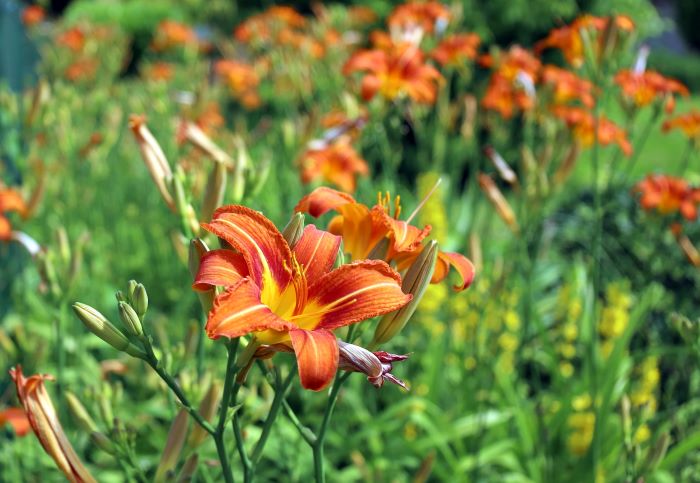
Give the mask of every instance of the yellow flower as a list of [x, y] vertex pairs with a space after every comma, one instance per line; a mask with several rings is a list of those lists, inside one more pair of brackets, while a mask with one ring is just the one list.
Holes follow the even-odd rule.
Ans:
[[634, 434], [633, 440], [635, 444], [640, 445], [649, 440], [650, 436], [651, 436], [651, 432], [647, 424], [641, 424], [637, 429]]
[[472, 370], [476, 367], [477, 363], [476, 359], [472, 356], [470, 356], [465, 359], [464, 365], [466, 370]]
[[575, 357], [576, 353], [576, 347], [572, 344], [566, 343], [562, 343], [564, 344], [559, 344], [557, 348], [562, 357], [566, 359], [571, 359]]
[[575, 341], [578, 336], [578, 326], [574, 323], [568, 323], [563, 326], [562, 330], [562, 334], [565, 339], [570, 342]]
[[501, 348], [506, 352], [514, 352], [517, 348], [519, 344], [518, 338], [514, 335], [506, 332], [500, 335], [498, 339], [498, 343]]
[[560, 373], [562, 377], [567, 378], [571, 377], [574, 373], [575, 370], [573, 365], [569, 362], [562, 362], [559, 366]]
[[571, 414], [568, 419], [568, 426], [573, 430], [567, 441], [569, 449], [574, 455], [580, 456], [586, 453], [592, 441], [595, 424], [595, 413], [588, 411]]
[[417, 435], [417, 430], [415, 424], [411, 422], [410, 422], [405, 425], [404, 430], [404, 438], [408, 441], [414, 441]]
[[592, 400], [589, 394], [582, 394], [572, 399], [572, 406], [574, 410], [579, 411], [583, 411], [591, 407]]
[[505, 313], [504, 320], [505, 324], [508, 329], [512, 331], [517, 331], [520, 327], [520, 318], [517, 312], [513, 310], [509, 310]]

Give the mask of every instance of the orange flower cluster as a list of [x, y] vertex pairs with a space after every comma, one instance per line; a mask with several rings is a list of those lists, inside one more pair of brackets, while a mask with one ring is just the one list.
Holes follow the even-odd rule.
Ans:
[[174, 72], [174, 65], [168, 62], [161, 61], [155, 62], [147, 67], [144, 72], [144, 77], [147, 79], [155, 82], [168, 81], [172, 79]]
[[456, 34], [445, 37], [431, 53], [431, 57], [442, 66], [457, 66], [469, 60], [475, 60], [481, 40], [479, 36], [475, 34]]
[[353, 54], [343, 67], [343, 73], [348, 76], [354, 72], [364, 72], [361, 88], [361, 94], [364, 100], [371, 100], [378, 92], [386, 99], [392, 101], [404, 96], [408, 97], [419, 103], [433, 104], [436, 100], [438, 84], [443, 79], [439, 72], [433, 67], [425, 63], [423, 52], [417, 47], [408, 43], [394, 44], [390, 50], [362, 50]]
[[689, 221], [694, 221], [697, 217], [700, 200], [700, 188], [691, 187], [685, 179], [664, 175], [649, 175], [635, 186], [634, 191], [641, 194], [640, 203], [643, 208], [648, 211], [654, 210], [663, 215], [678, 213]]
[[253, 43], [267, 43], [279, 41], [279, 36], [286, 32], [296, 31], [299, 34], [306, 25], [306, 19], [292, 8], [287, 6], [272, 6], [266, 10], [250, 17], [237, 27], [234, 32], [234, 37], [239, 41], [246, 44]]
[[680, 82], [674, 79], [668, 78], [655, 71], [646, 71], [639, 73], [629, 70], [622, 70], [615, 77], [615, 82], [621, 87], [623, 95], [634, 103], [637, 107], [644, 107], [650, 104], [657, 99], [667, 99], [667, 112], [671, 112], [675, 104], [673, 95], [677, 94], [685, 96], [689, 95], [688, 89]]
[[354, 192], [356, 188], [356, 175], [368, 176], [369, 172], [367, 164], [346, 140], [342, 139], [319, 148], [309, 149], [301, 157], [301, 176], [302, 182], [307, 183], [319, 179], [334, 184], [344, 191]]
[[83, 49], [86, 42], [86, 35], [82, 28], [78, 27], [74, 27], [61, 33], [56, 39], [56, 41], [59, 45], [63, 46], [76, 53], [82, 52]]
[[257, 90], [260, 81], [258, 75], [253, 67], [244, 63], [231, 60], [220, 60], [216, 62], [214, 70], [221, 79], [225, 82], [233, 96], [237, 98], [243, 106], [249, 109], [257, 108], [261, 103]]
[[592, 83], [565, 69], [550, 65], [545, 65], [542, 71], [542, 83], [549, 86], [553, 89], [553, 103], [556, 105], [562, 105], [577, 101], [581, 103], [584, 107], [592, 108], [594, 104], [593, 91], [594, 88]]
[[[431, 229], [429, 225], [421, 229], [410, 224], [410, 221], [403, 221], [398, 218], [401, 213], [400, 198], [395, 198], [393, 216], [390, 212], [391, 202], [388, 192], [383, 198], [379, 193], [377, 204], [371, 208], [361, 203], [356, 202], [352, 196], [326, 187], [320, 187], [300, 200], [294, 211], [308, 213], [316, 218], [330, 211], [339, 213], [330, 221], [328, 231], [342, 237], [344, 250], [351, 255], [352, 260], [362, 260], [368, 258], [372, 252], [377, 250], [383, 240], [388, 240], [385, 256], [378, 255], [388, 262], [395, 263], [398, 270], [405, 270], [418, 258], [425, 246], [423, 242], [429, 234]], [[440, 251], [431, 283], [439, 283], [447, 277], [450, 267], [454, 267], [462, 279], [462, 284], [453, 287], [457, 290], [465, 290], [471, 283], [474, 276], [474, 268], [471, 262], [461, 254]]]
[[162, 52], [176, 48], [191, 45], [195, 45], [198, 43], [196, 34], [192, 28], [185, 24], [171, 20], [163, 20], [157, 27], [154, 38], [150, 47], [157, 52]]
[[662, 128], [664, 132], [667, 132], [674, 129], [678, 129], [691, 140], [696, 142], [700, 141], [700, 111], [695, 110], [666, 121], [663, 124]]
[[22, 12], [22, 21], [24, 25], [28, 27], [32, 27], [40, 23], [44, 20], [45, 16], [45, 11], [41, 6], [37, 5], [31, 5], [24, 8]]
[[[560, 50], [569, 64], [577, 68], [584, 64], [585, 59], [584, 42], [582, 35], [582, 29], [597, 34], [597, 49], [599, 54], [602, 50], [607, 37], [601, 33], [612, 28], [620, 31], [629, 32], [634, 31], [634, 24], [630, 18], [625, 16], [607, 17], [596, 17], [589, 15], [584, 15], [575, 19], [571, 24], [552, 30], [546, 38], [535, 44], [535, 52], [539, 53], [546, 49], [551, 48]], [[591, 39], [595, 41], [596, 37]]]
[[69, 81], [74, 82], [93, 79], [96, 75], [99, 63], [95, 58], [86, 58], [84, 59], [80, 59], [72, 63], [65, 69], [64, 74]]
[[[570, 128], [575, 139], [584, 147], [590, 147], [595, 143], [596, 139], [595, 127], [596, 125], [595, 119], [591, 113], [583, 108], [568, 106], [555, 106], [552, 113], [558, 118], [564, 121]], [[628, 156], [632, 154], [632, 146], [628, 139], [625, 131], [614, 123], [603, 116], [598, 120], [597, 139], [601, 145], [606, 146], [614, 143], [618, 145], [624, 154]]]
[[12, 234], [12, 227], [9, 220], [6, 215], [11, 212], [17, 212], [23, 217], [27, 216], [28, 210], [24, 200], [21, 195], [17, 190], [0, 188], [0, 241], [6, 241], [10, 239]]
[[487, 90], [481, 101], [483, 109], [496, 111], [506, 119], [510, 119], [517, 110], [526, 111], [533, 109], [535, 105], [535, 96], [534, 85], [537, 80], [542, 63], [527, 50], [517, 45], [510, 48], [508, 52], [496, 57], [489, 55], [482, 56], [479, 60], [480, 64], [494, 69], [488, 84]]
[[447, 7], [436, 1], [410, 1], [394, 8], [387, 20], [389, 27], [392, 31], [403, 31], [412, 30], [418, 28], [427, 33], [433, 33], [436, 29], [440, 30], [444, 30], [450, 17], [450, 13]]

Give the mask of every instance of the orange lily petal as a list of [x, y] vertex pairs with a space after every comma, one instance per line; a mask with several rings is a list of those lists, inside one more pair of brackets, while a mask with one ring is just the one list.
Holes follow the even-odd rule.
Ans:
[[201, 259], [199, 269], [194, 281], [193, 288], [200, 291], [205, 291], [209, 290], [215, 286], [222, 286], [227, 287], [232, 286], [239, 282], [242, 278], [248, 275], [248, 268], [242, 255], [231, 250], [224, 249], [210, 251], [204, 254]]
[[5, 241], [10, 240], [12, 232], [11, 224], [7, 218], [1, 215], [0, 216], [0, 240]]
[[446, 278], [452, 265], [461, 278], [462, 283], [453, 287], [455, 290], [460, 291], [464, 290], [470, 286], [475, 276], [475, 270], [471, 261], [459, 253], [445, 252], [439, 251], [438, 257], [431, 283], [438, 283]]
[[6, 189], [4, 190], [0, 190], [0, 213], [14, 211], [19, 213], [24, 217], [26, 213], [27, 209], [25, 202], [20, 193], [14, 189]]
[[343, 216], [342, 231], [345, 252], [350, 253], [353, 260], [361, 260], [366, 259], [372, 249], [388, 233], [388, 228], [383, 219], [383, 212], [380, 210], [370, 210], [366, 205], [359, 203], [348, 203], [339, 207], [337, 211]]
[[337, 257], [341, 241], [340, 237], [318, 229], [313, 225], [307, 225], [299, 241], [295, 246], [293, 251], [297, 261], [304, 267], [305, 276], [310, 284], [330, 271], [334, 264]]
[[31, 429], [28, 417], [23, 409], [14, 407], [10, 407], [0, 411], [0, 427], [7, 423], [12, 426], [16, 435], [20, 437], [25, 436], [29, 431]]
[[222, 238], [242, 254], [248, 266], [248, 272], [255, 283], [262, 288], [263, 299], [267, 302], [276, 299], [287, 286], [291, 279], [291, 252], [287, 243], [282, 235], [272, 222], [261, 213], [243, 206], [235, 205], [228, 205], [215, 210], [212, 223], [201, 225], [207, 230]]
[[295, 320], [299, 327], [309, 329], [321, 328], [333, 329], [364, 320], [396, 310], [410, 301], [413, 296], [402, 293], [400, 275], [383, 261], [377, 260], [364, 260], [345, 265], [321, 277], [310, 286], [308, 292], [308, 302], [303, 311]]
[[52, 378], [45, 375], [35, 375], [25, 378], [19, 365], [15, 368], [10, 370], [10, 374], [15, 382], [18, 399], [22, 404], [30, 425], [46, 453], [53, 458], [57, 466], [71, 482], [83, 482], [92, 483], [96, 481], [83, 464], [68, 440], [58, 418], [49, 395], [45, 388], [44, 381]]
[[326, 187], [319, 187], [301, 199], [294, 209], [295, 212], [308, 212], [311, 216], [316, 217], [321, 216], [327, 212], [332, 210], [336, 210], [342, 205], [355, 202], [354, 198], [350, 195], [346, 193]]
[[379, 206], [375, 206], [373, 210], [381, 213], [383, 223], [393, 235], [393, 243], [392, 248], [394, 255], [398, 253], [415, 251], [421, 246], [421, 242], [427, 237], [431, 230], [430, 224], [422, 229], [418, 228], [404, 221], [395, 219], [391, 217]]
[[297, 358], [299, 375], [301, 383], [304, 388], [316, 391], [321, 390], [329, 384], [337, 371], [338, 366], [339, 352], [336, 337], [332, 332], [323, 329], [310, 331], [298, 329], [289, 332], [293, 348]]
[[285, 331], [294, 328], [293, 324], [282, 319], [271, 311], [269, 307], [261, 302], [260, 289], [249, 277], [241, 279], [237, 284], [215, 298], [213, 307], [209, 314], [205, 330], [211, 339], [222, 337], [235, 338], [253, 332], [266, 330]]

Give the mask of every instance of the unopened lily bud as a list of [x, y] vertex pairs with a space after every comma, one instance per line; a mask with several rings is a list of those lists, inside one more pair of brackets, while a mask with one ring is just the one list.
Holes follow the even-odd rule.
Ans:
[[[206, 394], [200, 403], [198, 411], [205, 421], [209, 421], [214, 417], [220, 398], [220, 385], [217, 381], [212, 381]], [[194, 448], [200, 445], [206, 438], [208, 434], [198, 423], [193, 428], [188, 441], [188, 445], [190, 448]]]
[[202, 129], [194, 123], [189, 121], [185, 121], [182, 127], [184, 132], [184, 137], [195, 146], [211, 157], [215, 161], [219, 164], [223, 164], [230, 168], [234, 163], [230, 156], [210, 139]]
[[119, 314], [122, 321], [128, 332], [132, 335], [139, 337], [143, 334], [142, 325], [136, 311], [132, 307], [132, 306], [125, 302], [119, 302]]
[[371, 250], [367, 256], [367, 259], [372, 260], [384, 260], [388, 253], [390, 245], [390, 239], [385, 237], [380, 240]]
[[226, 166], [222, 163], [216, 161], [208, 177], [205, 189], [200, 216], [200, 220], [205, 221], [210, 221], [216, 208], [223, 204], [224, 197], [227, 179], [227, 171]]
[[127, 302], [132, 303], [134, 299], [134, 292], [138, 283], [134, 280], [129, 280], [127, 284]]
[[679, 245], [689, 261], [692, 265], [696, 267], [700, 267], [700, 253], [690, 239], [685, 235], [681, 235], [676, 238]]
[[433, 240], [428, 243], [404, 275], [402, 283], [402, 291], [413, 296], [409, 303], [397, 311], [384, 315], [376, 327], [372, 343], [373, 347], [387, 342], [402, 330], [417, 308], [432, 278], [438, 255], [438, 243]]
[[86, 327], [92, 332], [117, 350], [125, 352], [135, 357], [141, 358], [145, 358], [145, 353], [129, 342], [128, 338], [98, 311], [92, 307], [88, 305], [80, 303], [76, 303], [72, 306], [76, 314]]
[[460, 133], [464, 138], [469, 140], [473, 138], [474, 134], [478, 107], [478, 103], [477, 99], [474, 95], [468, 94], [463, 97], [463, 108], [464, 112], [463, 119], [460, 129]]
[[[209, 250], [206, 244], [200, 239], [196, 238], [191, 240], [189, 247], [188, 260], [188, 267], [192, 277], [194, 279], [198, 273], [201, 259]], [[213, 288], [206, 291], [198, 291], [196, 292], [200, 300], [200, 303], [204, 312], [207, 313], [211, 310], [215, 296], [215, 291]]]
[[193, 481], [193, 477], [197, 469], [199, 459], [198, 454], [194, 453], [186, 461], [180, 471], [177, 478], [176, 483], [184, 483], [188, 482]]
[[496, 209], [499, 215], [513, 231], [517, 231], [517, 222], [514, 212], [497, 186], [490, 176], [480, 173], [478, 176], [479, 185]]
[[502, 179], [513, 186], [518, 181], [515, 173], [501, 155], [491, 146], [484, 147], [484, 152], [491, 161]]
[[167, 481], [171, 472], [174, 470], [179, 460], [187, 432], [189, 420], [189, 415], [185, 409], [181, 409], [172, 424], [168, 436], [167, 442], [154, 478], [154, 482], [160, 482]]
[[143, 318], [148, 308], [148, 297], [147, 292], [143, 284], [139, 283], [136, 287], [133, 294], [132, 305], [137, 314], [138, 314], [139, 318]]
[[303, 234], [305, 218], [303, 213], [295, 213], [282, 231], [283, 236], [287, 242], [290, 248], [294, 248], [294, 247], [298, 242]]
[[372, 352], [362, 347], [339, 340], [338, 339], [339, 355], [339, 369], [354, 372], [360, 372], [367, 375], [367, 380], [376, 387], [379, 388], [387, 381], [394, 383], [407, 390], [405, 383], [391, 374], [392, 366], [392, 362], [406, 360], [409, 355], [398, 355], [385, 352]]
[[237, 152], [232, 173], [231, 192], [233, 201], [237, 203], [243, 200], [246, 193], [246, 174], [251, 164], [250, 156], [243, 140], [241, 137], [237, 136], [234, 141]]
[[126, 295], [120, 290], [119, 290], [115, 293], [115, 297], [118, 303], [121, 302], [126, 302], [128, 301]]
[[139, 147], [143, 159], [156, 186], [167, 205], [172, 211], [176, 211], [176, 206], [173, 198], [168, 188], [168, 185], [173, 176], [170, 166], [162, 149], [150, 131], [145, 124], [145, 119], [143, 116], [131, 115], [129, 119], [129, 126]]
[[66, 394], [69, 410], [82, 430], [89, 432], [93, 432], [97, 431], [97, 427], [94, 421], [90, 416], [85, 408], [76, 396], [71, 392], [67, 390]]
[[99, 448], [107, 453], [111, 455], [116, 455], [116, 449], [114, 445], [110, 439], [102, 433], [95, 431], [90, 434], [90, 438], [91, 442], [95, 444]]

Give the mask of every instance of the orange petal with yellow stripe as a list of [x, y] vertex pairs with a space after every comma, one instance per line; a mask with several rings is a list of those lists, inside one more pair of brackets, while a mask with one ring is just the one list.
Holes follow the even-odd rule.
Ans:
[[331, 270], [337, 257], [341, 241], [340, 237], [325, 231], [319, 230], [314, 225], [307, 225], [299, 241], [295, 246], [293, 251], [297, 261], [304, 267], [305, 276], [309, 284], [319, 278]]
[[314, 217], [318, 217], [332, 210], [336, 210], [341, 206], [348, 203], [354, 203], [355, 199], [349, 194], [327, 187], [319, 187], [301, 199], [294, 209], [295, 212], [306, 212]]
[[[201, 226], [220, 237], [241, 253], [248, 267], [248, 272], [253, 281], [265, 291], [275, 290], [278, 295], [286, 288], [291, 279], [291, 252], [287, 243], [282, 235], [272, 222], [261, 213], [243, 206], [235, 205], [228, 205], [215, 210], [212, 222]], [[275, 287], [269, 286], [274, 283]]]
[[321, 390], [331, 382], [337, 371], [338, 366], [339, 352], [336, 337], [332, 332], [323, 329], [310, 331], [298, 329], [289, 332], [292, 344], [298, 363], [298, 370], [301, 383], [304, 388], [316, 391]]
[[445, 279], [449, 273], [450, 267], [454, 267], [461, 278], [462, 283], [453, 287], [455, 290], [460, 291], [464, 290], [470, 286], [475, 276], [475, 270], [471, 261], [459, 253], [445, 252], [440, 251], [438, 254], [438, 259], [436, 264], [431, 283], [438, 283]]
[[421, 246], [421, 242], [427, 237], [431, 230], [430, 225], [426, 225], [423, 229], [411, 225], [405, 221], [395, 219], [386, 214], [381, 208], [377, 206], [373, 209], [380, 211], [382, 215], [382, 220], [388, 229], [392, 234], [392, 250], [393, 254], [416, 251]]
[[383, 261], [377, 260], [364, 260], [342, 266], [320, 278], [309, 287], [307, 303], [302, 313], [293, 320], [298, 326], [307, 329], [321, 328], [333, 329], [364, 320], [399, 309], [411, 300], [411, 296], [403, 293], [400, 286], [401, 280], [400, 275]]
[[238, 283], [230, 288], [215, 299], [213, 307], [209, 314], [205, 329], [208, 336], [212, 339], [223, 337], [234, 338], [254, 332], [267, 330], [284, 331], [294, 328], [293, 324], [284, 320], [272, 312], [269, 307], [261, 302], [260, 289], [249, 277], [241, 279]]
[[248, 275], [248, 269], [245, 260], [242, 255], [231, 250], [223, 249], [209, 251], [201, 257], [199, 268], [193, 286], [194, 290], [205, 291], [209, 290], [215, 286], [222, 286], [227, 287], [232, 286], [239, 282], [242, 278]]

